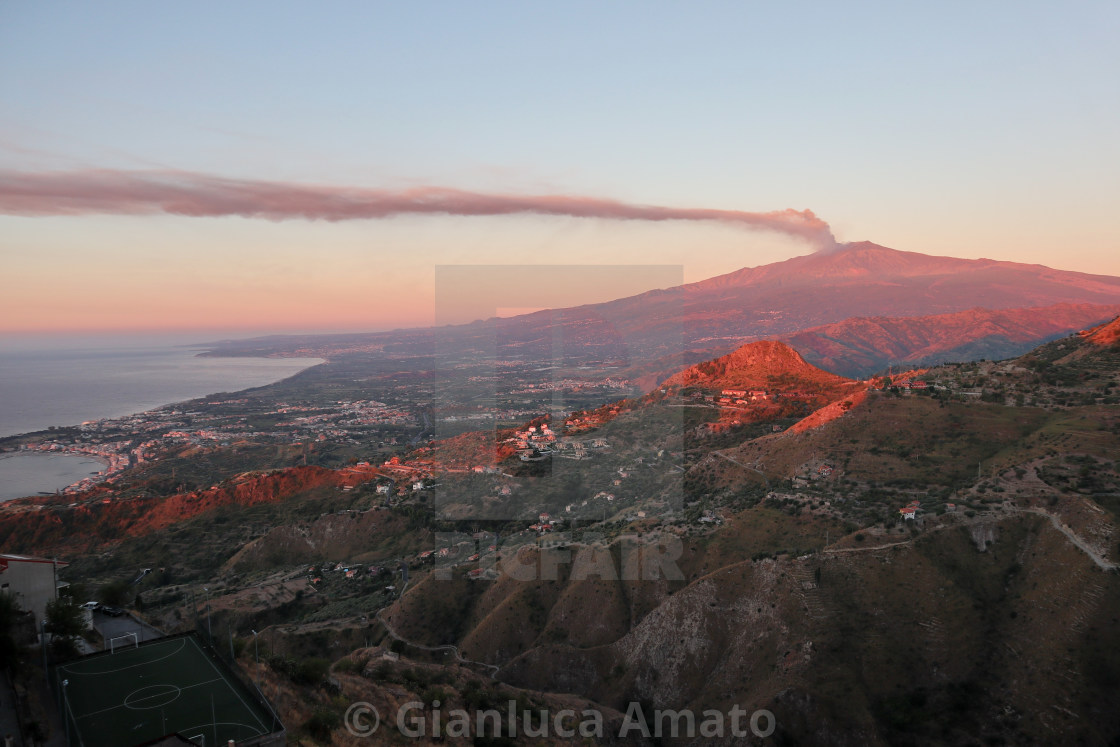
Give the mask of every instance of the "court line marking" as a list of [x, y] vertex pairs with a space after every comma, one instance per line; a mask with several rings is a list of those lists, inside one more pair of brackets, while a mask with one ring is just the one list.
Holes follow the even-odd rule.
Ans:
[[258, 731], [251, 725], [238, 722], [214, 722], [188, 727], [183, 729], [178, 733], [185, 734], [194, 733], [205, 735], [206, 730], [212, 730], [212, 727], [225, 725], [243, 727], [254, 733], [249, 738], [265, 735], [270, 732], [264, 731]]
[[[130, 708], [130, 710], [137, 710], [132, 708], [124, 700], [120, 704], [87, 713], [78, 718], [83, 719], [98, 715], [121, 708]], [[181, 691], [205, 685], [211, 684], [218, 681], [223, 681], [223, 677], [208, 681], [200, 682], [184, 687], [177, 688]]]
[[[182, 693], [182, 687], [169, 683], [162, 683], [139, 688], [126, 695], [123, 701], [123, 705], [133, 710], [144, 710], [169, 705], [179, 699]], [[171, 695], [175, 695], [171, 699], [154, 706], [143, 706], [139, 704], [149, 700], [157, 700]], [[132, 699], [137, 694], [149, 690], [160, 690], [160, 692]]]
[[[268, 729], [263, 723], [252, 708], [244, 701], [237, 689], [233, 684], [227, 681], [226, 685], [251, 714], [263, 730], [262, 733], [268, 733]], [[220, 679], [226, 680], [221, 671], [219, 671], [207, 653], [203, 650], [198, 642], [192, 638], [191, 640]]]
[[[58, 671], [65, 672], [75, 676], [82, 675], [99, 675], [119, 673], [132, 668], [160, 662], [172, 657], [181, 652], [185, 647], [186, 643], [186, 639], [182, 639], [177, 642], [179, 645], [175, 650], [159, 658], [142, 661], [135, 664], [127, 665], [118, 668], [103, 670], [82, 671], [73, 669], [76, 664], [65, 665], [58, 668]], [[132, 652], [126, 652], [121, 654], [110, 654], [110, 657], [127, 655]], [[131, 651], [138, 651], [140, 648], [135, 648]]]

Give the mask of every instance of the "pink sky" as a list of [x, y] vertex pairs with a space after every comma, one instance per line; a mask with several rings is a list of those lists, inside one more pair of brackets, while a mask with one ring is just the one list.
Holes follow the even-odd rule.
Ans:
[[643, 4], [642, 9], [605, 3], [442, 4], [438, 13], [411, 3], [281, 4], [250, 0], [213, 5], [104, 2], [84, 4], [6, 3], [0, 28], [0, 285], [0, 331], [136, 329], [267, 330], [359, 330], [431, 323], [436, 266], [450, 264], [680, 265], [688, 282], [813, 251], [834, 237], [936, 255], [991, 258], [1120, 276], [1119, 98], [1112, 94], [1120, 59], [1118, 3], [972, 5], [816, 3], [811, 9], [789, 3]]

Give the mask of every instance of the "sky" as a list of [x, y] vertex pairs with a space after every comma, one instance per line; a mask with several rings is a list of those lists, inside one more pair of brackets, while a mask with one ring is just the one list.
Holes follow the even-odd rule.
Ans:
[[[0, 0], [0, 333], [29, 336], [120, 331], [190, 334], [376, 330], [433, 323], [437, 268], [447, 265], [595, 265], [678, 268], [659, 276], [693, 281], [859, 239], [927, 254], [996, 258], [1120, 276], [1120, 138], [1120, 5], [1113, 2], [850, 3], [547, 3], [23, 2]], [[619, 289], [607, 283], [572, 289], [571, 304], [605, 299]]]

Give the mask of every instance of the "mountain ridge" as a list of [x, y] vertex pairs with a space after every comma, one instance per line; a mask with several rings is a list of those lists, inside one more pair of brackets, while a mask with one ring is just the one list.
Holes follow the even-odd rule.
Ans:
[[856, 317], [800, 331], [783, 339], [814, 365], [847, 376], [859, 377], [882, 370], [891, 364], [928, 365], [977, 357], [992, 359], [1015, 357], [1038, 345], [1095, 325], [1102, 319], [1120, 312], [1120, 306], [1064, 303], [1051, 306], [1010, 309], [976, 308], [944, 314], [918, 317]]
[[1057, 269], [1041, 264], [1031, 264], [981, 258], [961, 258], [892, 249], [869, 241], [848, 243], [835, 250], [796, 256], [779, 262], [736, 270], [726, 274], [682, 286], [694, 288], [764, 286], [774, 283], [795, 283], [810, 284], [808, 280], [826, 278], [830, 280], [867, 277], [875, 273], [880, 280], [958, 274], [964, 271], [981, 271], [993, 269], [1034, 274], [1050, 277], [1078, 278], [1087, 286], [1120, 287], [1120, 278]]

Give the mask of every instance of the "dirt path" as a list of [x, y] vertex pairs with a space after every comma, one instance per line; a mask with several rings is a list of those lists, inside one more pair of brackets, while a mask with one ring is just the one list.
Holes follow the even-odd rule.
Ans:
[[421, 650], [432, 652], [451, 651], [459, 663], [483, 667], [491, 670], [491, 679], [495, 677], [500, 668], [499, 666], [467, 659], [463, 657], [456, 646], [449, 644], [437, 646], [429, 646], [411, 641], [398, 634], [388, 621], [383, 617], [384, 609], [377, 611], [376, 617], [384, 626], [389, 635], [394, 639]]
[[1062, 533], [1077, 547], [1087, 555], [1103, 570], [1110, 571], [1120, 568], [1120, 564], [1112, 563], [1106, 560], [1096, 553], [1093, 549], [1071, 530], [1059, 521], [1058, 517], [1040, 508], [1028, 507], [1011, 507], [1014, 511], [1034, 513], [1048, 518], [1055, 528]]
[[756, 473], [762, 477], [765, 482], [767, 491], [771, 490], [769, 481], [766, 475], [760, 470], [754, 467], [749, 466], [717, 450], [712, 452], [711, 453], [732, 463], [740, 467]]
[[[901, 541], [887, 544], [862, 547], [857, 547], [830, 549], [821, 550], [823, 554], [840, 554], [847, 553], [866, 552], [904, 545], [911, 543], [915, 537]], [[944, 528], [945, 527], [935, 527], [932, 531]]]
[[[1048, 518], [1054, 527], [1068, 538], [1072, 544], [1087, 555], [1102, 570], [1110, 571], [1120, 569], [1120, 564], [1110, 562], [1104, 559], [1083, 540], [1071, 530], [1060, 522], [1058, 517], [1040, 508], [1008, 505], [1004, 509], [1010, 512], [1031, 513]], [[917, 537], [912, 537], [905, 540], [887, 544], [862, 547], [823, 549], [822, 554], [839, 554], [846, 553], [867, 552], [904, 545], [911, 543]], [[988, 520], [993, 516], [979, 516], [961, 523], [941, 524], [917, 536], [923, 536], [930, 531], [937, 531], [951, 527], [977, 523]]]

